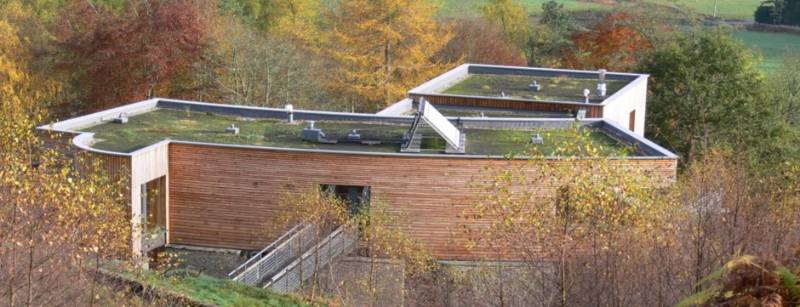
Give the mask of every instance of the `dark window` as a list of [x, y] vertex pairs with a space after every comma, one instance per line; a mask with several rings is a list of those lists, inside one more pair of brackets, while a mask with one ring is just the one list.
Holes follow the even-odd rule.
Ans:
[[370, 196], [370, 186], [359, 186], [339, 185], [321, 184], [320, 188], [322, 192], [332, 195], [346, 202], [348, 206], [348, 211], [351, 216], [358, 214], [362, 210], [368, 207]]
[[144, 227], [146, 231], [153, 231], [164, 230], [166, 226], [166, 177], [164, 176], [141, 185], [142, 215], [145, 216], [145, 225]]
[[634, 131], [635, 127], [636, 111], [634, 110], [629, 113], [629, 130]]

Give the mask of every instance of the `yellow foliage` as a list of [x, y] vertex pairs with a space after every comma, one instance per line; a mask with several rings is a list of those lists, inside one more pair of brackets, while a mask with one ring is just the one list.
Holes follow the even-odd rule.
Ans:
[[[95, 281], [84, 273], [87, 258], [95, 265], [101, 258], [124, 256], [129, 249], [130, 228], [127, 219], [127, 207], [118, 185], [107, 178], [97, 163], [63, 155], [58, 149], [46, 147], [35, 131], [35, 126], [42, 123], [45, 117], [44, 107], [55, 95], [59, 83], [29, 72], [29, 63], [32, 57], [25, 47], [18, 29], [6, 18], [19, 10], [20, 6], [13, 3], [1, 7], [0, 26], [0, 236], [7, 244], [0, 246], [0, 267], [11, 268], [0, 272], [0, 280], [7, 281], [9, 292], [4, 292], [3, 301], [14, 305], [25, 297], [27, 305], [38, 305], [74, 303], [88, 284]], [[72, 166], [77, 164], [93, 171], [80, 172]]]
[[435, 62], [433, 56], [451, 39], [451, 34], [439, 26], [434, 19], [436, 7], [423, 0], [343, 0], [332, 16], [333, 27], [330, 31], [327, 51], [332, 58], [340, 63], [330, 78], [330, 86], [333, 91], [344, 95], [353, 109], [371, 111], [390, 104], [402, 98], [407, 90], [439, 73], [445, 68], [445, 64]]
[[285, 14], [281, 15], [276, 21], [270, 32], [279, 36], [314, 49], [320, 44], [320, 37], [318, 25], [320, 8], [321, 4], [318, 0], [279, 0], [274, 3], [280, 11], [285, 12]]

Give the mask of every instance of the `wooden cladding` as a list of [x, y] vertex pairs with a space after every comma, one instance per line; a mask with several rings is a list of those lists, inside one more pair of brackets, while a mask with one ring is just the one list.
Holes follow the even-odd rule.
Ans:
[[[275, 227], [281, 198], [316, 188], [323, 184], [371, 187], [372, 203], [383, 201], [395, 212], [402, 212], [407, 218], [409, 234], [421, 241], [438, 259], [474, 260], [497, 255], [489, 249], [467, 249], [462, 227], [466, 221], [460, 217], [467, 209], [471, 208], [482, 191], [474, 187], [475, 180], [486, 177], [485, 166], [520, 167], [526, 162], [497, 159], [412, 157], [282, 151], [263, 149], [252, 149], [172, 143], [169, 147], [170, 243], [236, 249], [261, 249], [279, 236], [283, 230]], [[676, 160], [627, 160], [622, 162], [651, 172], [654, 178], [674, 179]], [[541, 187], [540, 193], [552, 193], [548, 187]]]
[[[434, 104], [447, 105], [468, 106], [494, 108], [556, 112], [569, 112], [576, 113], [578, 109], [587, 109], [586, 118], [603, 118], [603, 110], [602, 106], [594, 104], [578, 105], [574, 104], [554, 103], [516, 100], [510, 99], [477, 98], [467, 97], [461, 97], [437, 95], [424, 95], [425, 99]], [[412, 95], [412, 99], [416, 101], [423, 96], [417, 95]]]

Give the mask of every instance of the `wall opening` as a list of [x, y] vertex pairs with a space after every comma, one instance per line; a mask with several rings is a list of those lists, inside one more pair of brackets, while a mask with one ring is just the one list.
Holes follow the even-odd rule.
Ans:
[[347, 204], [348, 208], [347, 207], [348, 212], [351, 217], [356, 215], [362, 211], [368, 209], [370, 197], [370, 186], [364, 186], [337, 185], [327, 184], [322, 184], [320, 187], [321, 191], [338, 198], [342, 200]]
[[634, 131], [635, 131], [635, 124], [636, 114], [636, 110], [634, 110], [629, 113], [629, 130]]
[[141, 185], [141, 211], [143, 219], [142, 224], [142, 230], [144, 237], [143, 251], [147, 251], [164, 245], [166, 240], [166, 175], [158, 178]]

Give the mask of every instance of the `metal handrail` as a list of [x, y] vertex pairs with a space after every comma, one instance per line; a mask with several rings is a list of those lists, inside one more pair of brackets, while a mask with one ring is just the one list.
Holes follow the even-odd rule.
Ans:
[[[274, 249], [274, 247], [281, 243], [285, 241], [296, 233], [300, 231], [300, 229], [306, 225], [301, 223], [301, 224], [296, 225], [266, 247], [250, 258], [245, 262], [226, 275], [230, 278], [232, 276], [240, 274], [246, 271], [251, 263], [262, 259], [266, 256], [267, 252]], [[232, 279], [236, 279], [237, 276]]]
[[417, 129], [421, 119], [421, 115], [417, 114], [412, 122], [412, 124], [410, 128], [406, 133], [406, 138], [405, 142], [402, 147], [404, 148], [408, 148], [412, 142]]
[[[333, 261], [333, 258], [345, 253], [353, 246], [356, 240], [354, 236], [348, 236], [346, 225], [342, 225], [317, 244], [311, 248], [274, 275], [264, 284], [263, 288], [272, 288], [272, 290], [279, 292], [291, 292], [297, 286], [312, 275], [312, 273], [305, 275], [302, 272], [305, 261], [319, 253], [327, 251], [327, 257], [321, 259], [317, 258], [320, 262], [316, 262], [316, 269], [323, 267]], [[289, 286], [293, 271], [298, 268], [301, 270], [295, 280]], [[337, 250], [333, 251], [334, 247]]]

